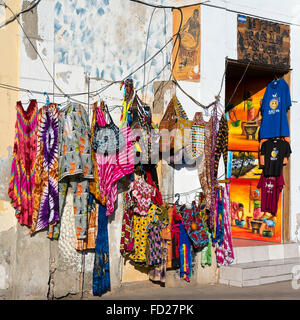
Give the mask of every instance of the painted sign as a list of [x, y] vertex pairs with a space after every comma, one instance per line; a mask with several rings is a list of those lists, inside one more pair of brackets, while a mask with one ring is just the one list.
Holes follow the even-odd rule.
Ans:
[[245, 16], [238, 15], [238, 31], [237, 36], [238, 60], [242, 60], [244, 62], [252, 62], [260, 64], [271, 65], [281, 67], [289, 68], [290, 64], [290, 26], [259, 19], [247, 17], [245, 24]]
[[[200, 45], [201, 41], [200, 34], [200, 5], [196, 5], [190, 7], [182, 8], [182, 14], [177, 10], [173, 10], [173, 33], [174, 37], [173, 42], [174, 49], [172, 58], [173, 66], [173, 75], [176, 80], [200, 81]], [[177, 36], [178, 31], [180, 36]]]

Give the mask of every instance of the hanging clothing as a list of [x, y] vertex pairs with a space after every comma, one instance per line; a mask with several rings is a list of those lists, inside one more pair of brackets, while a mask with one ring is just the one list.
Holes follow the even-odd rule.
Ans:
[[[193, 200], [192, 204], [192, 208], [191, 210], [185, 207], [185, 204], [182, 208], [181, 213], [183, 221], [183, 224], [188, 235], [195, 249], [202, 248], [208, 245], [209, 239], [206, 231], [204, 228], [201, 216], [200, 215], [200, 207], [195, 205], [197, 204]], [[193, 228], [194, 223], [196, 225], [196, 229]]]
[[166, 227], [162, 230], [162, 234], [161, 235], [162, 239], [166, 241], [167, 247], [167, 263], [166, 268], [172, 268], [172, 257], [173, 259], [172, 252], [172, 239], [171, 226], [173, 218], [173, 212], [174, 210], [172, 206], [171, 206], [167, 208], [168, 212], [168, 223]]
[[218, 133], [216, 139], [215, 153], [214, 162], [214, 176], [217, 180], [219, 162], [220, 160], [221, 154], [223, 154], [223, 158], [225, 167], [225, 174], [227, 171], [227, 167], [228, 147], [228, 134], [229, 130], [227, 121], [224, 115], [223, 115], [220, 121]]
[[149, 270], [149, 279], [153, 281], [158, 281], [162, 283], [165, 283], [166, 279], [167, 264], [168, 252], [168, 240], [162, 239], [161, 246], [161, 252], [162, 250], [161, 257], [161, 264], [155, 268]]
[[185, 280], [189, 282], [189, 278], [191, 277], [191, 271], [192, 267], [191, 262], [191, 243], [189, 238], [182, 223], [179, 223], [179, 231], [180, 233], [179, 238], [179, 242], [180, 262], [180, 277], [184, 277], [184, 281]]
[[219, 267], [222, 265], [228, 265], [232, 263], [234, 259], [234, 255], [232, 239], [231, 225], [230, 214], [230, 188], [228, 184], [226, 184], [223, 196], [224, 200], [224, 217], [223, 215], [224, 223], [224, 233], [223, 240], [222, 244], [218, 243], [216, 249], [217, 266]]
[[205, 195], [206, 199], [206, 204], [208, 210], [211, 206], [211, 194], [213, 190], [211, 175], [211, 145], [212, 125], [213, 117], [210, 117], [209, 121], [204, 121], [203, 116], [201, 112], [196, 112], [194, 118], [194, 123], [200, 126], [204, 127], [205, 144], [204, 149], [204, 155], [197, 164], [198, 170], [198, 174], [201, 186]]
[[179, 241], [180, 235], [180, 224], [182, 220], [181, 216], [177, 212], [176, 206], [174, 204], [173, 206], [173, 211], [171, 227], [172, 243], [172, 268], [176, 269], [180, 268], [180, 245]]
[[31, 227], [34, 204], [33, 194], [35, 178], [36, 159], [37, 141], [37, 128], [38, 108], [36, 100], [31, 100], [26, 111], [23, 108], [21, 101], [17, 101], [16, 109], [17, 113], [15, 127], [15, 135], [10, 179], [9, 183], [8, 194], [11, 200], [11, 204], [15, 210], [16, 216], [20, 224]]
[[224, 190], [222, 187], [222, 191], [216, 188], [215, 191], [216, 194], [215, 199], [214, 221], [214, 225], [212, 237], [212, 243], [214, 246], [217, 242], [220, 245], [222, 245], [224, 238]]
[[58, 181], [58, 110], [56, 104], [51, 104], [43, 107], [39, 110], [38, 121], [37, 146], [34, 195], [34, 209], [32, 219], [32, 226], [30, 232], [32, 234], [38, 231], [46, 228], [51, 224], [59, 221], [59, 204]]
[[151, 199], [153, 204], [160, 206], [163, 205], [162, 196], [157, 186], [154, 182], [152, 178], [151, 173], [148, 171], [146, 171], [146, 179], [145, 179], [147, 184], [153, 186], [155, 190], [155, 194]]
[[95, 250], [95, 254], [93, 274], [93, 295], [100, 296], [109, 290], [110, 290], [110, 277], [109, 254], [108, 231], [107, 226], [108, 222], [108, 218], [106, 213], [106, 209], [103, 205], [99, 204], [98, 219], [98, 228], [97, 241]]
[[[99, 179], [100, 196], [106, 204], [107, 210], [107, 215], [109, 215], [114, 211], [114, 207], [117, 196], [117, 181], [123, 177], [123, 176], [131, 174], [134, 170], [134, 152], [132, 144], [132, 134], [129, 126], [120, 129], [120, 132], [124, 137], [126, 141], [126, 146], [116, 154], [111, 154], [105, 155], [100, 153], [96, 153], [96, 157]], [[106, 127], [106, 121], [103, 113], [101, 109], [98, 109], [97, 118], [97, 122], [100, 127]], [[93, 140], [93, 147], [97, 145], [97, 141]]]
[[129, 255], [129, 259], [135, 262], [144, 263], [147, 261], [146, 250], [148, 235], [148, 231], [147, 226], [153, 219], [155, 214], [156, 206], [154, 205], [153, 204], [149, 210], [148, 215], [144, 216], [138, 214], [134, 214], [133, 222], [134, 228], [134, 252]]
[[139, 214], [142, 215], [147, 215], [152, 201], [152, 198], [155, 197], [156, 193], [156, 188], [146, 183], [146, 181], [142, 178], [141, 177], [137, 177], [130, 185], [130, 189], [132, 192], [132, 197], [136, 204], [134, 208], [134, 212]]
[[148, 265], [160, 265], [161, 263], [162, 258], [161, 241], [161, 231], [165, 226], [163, 222], [158, 220], [157, 222], [150, 222], [147, 227], [148, 229], [149, 256], [148, 257]]
[[289, 126], [287, 117], [287, 113], [291, 105], [292, 105], [291, 100], [289, 87], [287, 83], [283, 78], [279, 80], [275, 80], [270, 82], [267, 87], [262, 101], [261, 108], [262, 120], [260, 128], [259, 135], [260, 139], [270, 138], [277, 137], [290, 137]]
[[88, 207], [87, 211], [88, 215], [87, 221], [88, 220], [87, 234], [86, 238], [82, 240], [78, 239], [76, 239], [75, 245], [75, 249], [81, 251], [87, 250], [87, 249], [91, 250], [95, 249], [96, 245], [97, 236], [98, 230], [98, 203], [97, 203], [93, 194], [89, 193]]
[[[94, 178], [93, 171], [93, 165], [91, 151], [90, 136], [91, 136], [88, 117], [87, 113], [83, 106], [74, 103], [59, 110], [59, 115], [58, 119], [59, 127], [59, 134], [58, 138], [59, 144], [59, 158], [58, 162], [59, 168], [58, 174], [59, 186], [59, 214], [62, 215], [64, 208], [68, 188], [71, 187], [73, 194], [73, 204], [75, 219], [76, 236], [78, 240], [86, 239], [87, 235], [88, 219], [89, 181]], [[59, 236], [60, 222], [49, 226], [48, 238], [58, 239]]]
[[121, 233], [121, 237], [120, 250], [121, 254], [124, 254], [133, 250], [134, 246], [133, 221], [133, 214], [134, 216], [133, 207], [133, 202], [128, 192], [125, 193], [123, 193], [123, 216]]
[[[95, 151], [92, 147], [91, 151], [94, 170], [93, 176], [94, 174], [94, 179], [90, 181], [89, 187], [90, 191], [94, 196], [96, 200], [100, 202], [103, 205], [105, 205], [106, 200], [101, 197], [99, 178], [98, 169]], [[99, 108], [98, 109], [97, 104], [96, 102], [93, 106], [93, 112], [91, 124], [91, 135], [90, 142], [92, 146], [92, 143], [94, 138], [97, 116]], [[105, 103], [101, 102], [101, 106], [105, 105], [103, 104]]]

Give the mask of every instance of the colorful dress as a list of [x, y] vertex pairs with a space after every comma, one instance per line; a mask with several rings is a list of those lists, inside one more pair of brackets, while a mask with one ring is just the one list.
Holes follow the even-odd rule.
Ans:
[[161, 229], [165, 227], [164, 223], [158, 220], [157, 222], [151, 222], [149, 223], [147, 229], [148, 227], [149, 236], [148, 234], [149, 251], [148, 264], [151, 265], [160, 265], [162, 260], [161, 239]]
[[38, 231], [46, 228], [53, 223], [59, 221], [59, 206], [58, 183], [58, 110], [56, 104], [51, 104], [43, 107], [39, 110], [38, 121], [37, 146], [36, 165], [34, 196], [34, 208], [32, 220], [32, 226], [30, 232], [32, 234]]
[[31, 100], [26, 111], [23, 108], [21, 101], [18, 101], [16, 106], [17, 116], [15, 127], [15, 134], [12, 163], [11, 168], [11, 174], [9, 183], [8, 194], [11, 200], [11, 204], [15, 210], [17, 219], [21, 225], [25, 225], [31, 228], [33, 209], [34, 205], [33, 192], [35, 180], [36, 155], [37, 147], [37, 127], [38, 109], [36, 100]]
[[[112, 154], [106, 155], [96, 152], [97, 170], [98, 168], [99, 182], [100, 196], [106, 204], [107, 210], [106, 214], [109, 215], [114, 211], [114, 207], [117, 196], [117, 181], [126, 175], [131, 174], [134, 170], [134, 150], [132, 144], [132, 135], [130, 127], [127, 127], [120, 129], [121, 135], [122, 133], [126, 141], [126, 146], [116, 154]], [[101, 109], [98, 109], [97, 118], [97, 122], [100, 127], [106, 127], [106, 121], [103, 113]], [[94, 150], [97, 150], [97, 141], [93, 140], [93, 146]]]
[[153, 220], [155, 213], [156, 209], [156, 205], [152, 205], [147, 216], [142, 216], [138, 214], [134, 214], [134, 252], [129, 255], [129, 259], [130, 259], [135, 262], [146, 263], [147, 259], [146, 253], [146, 249], [148, 236], [148, 231], [147, 227], [149, 223]]
[[134, 208], [134, 212], [139, 214], [142, 215], [147, 215], [152, 201], [152, 198], [156, 196], [156, 191], [155, 187], [152, 186], [146, 183], [146, 182], [143, 178], [139, 177], [137, 177], [130, 185], [130, 190], [132, 190], [132, 197], [136, 204]]
[[127, 192], [123, 194], [123, 210], [124, 210], [122, 223], [121, 236], [120, 250], [121, 254], [123, 254], [132, 251], [134, 247], [133, 226], [133, 214], [132, 203], [133, 203], [130, 197], [128, 192]]
[[210, 121], [204, 121], [203, 116], [201, 112], [196, 112], [194, 118], [193, 122], [199, 126], [204, 126], [204, 137], [205, 141], [204, 152], [204, 156], [200, 158], [197, 164], [198, 170], [198, 174], [201, 186], [205, 195], [206, 199], [206, 205], [209, 210], [211, 206], [211, 195], [213, 188], [211, 176], [211, 143], [212, 143], [211, 139], [212, 131], [213, 117], [210, 117]]
[[[73, 206], [75, 218], [76, 236], [78, 240], [87, 238], [88, 217], [89, 181], [94, 178], [93, 171], [93, 165], [91, 153], [90, 135], [90, 130], [88, 116], [86, 111], [81, 105], [75, 104], [71, 104], [59, 110], [59, 169], [58, 173], [59, 187], [59, 214], [62, 215], [68, 188], [71, 187], [73, 194]], [[58, 222], [49, 226], [48, 238], [58, 239], [59, 233], [60, 223]]]

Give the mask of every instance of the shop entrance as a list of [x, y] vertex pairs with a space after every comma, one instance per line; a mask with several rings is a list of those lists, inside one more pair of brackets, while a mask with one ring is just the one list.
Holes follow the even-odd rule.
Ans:
[[234, 246], [253, 246], [270, 244], [287, 243], [290, 239], [289, 231], [290, 227], [290, 207], [289, 198], [290, 180], [289, 176], [290, 168], [290, 160], [284, 168], [285, 187], [280, 197], [277, 215], [275, 221], [275, 226], [268, 226], [264, 221], [258, 221], [262, 214], [258, 209], [260, 197], [260, 190], [256, 189], [262, 171], [259, 162], [259, 143], [258, 136], [261, 119], [259, 111], [261, 102], [268, 83], [276, 78], [284, 78], [289, 85], [290, 83], [290, 69], [283, 69], [260, 65], [243, 63], [239, 61], [227, 59], [225, 104], [229, 117], [228, 121], [229, 127], [229, 159], [227, 176], [231, 179], [231, 195], [230, 193], [232, 211], [231, 218], [233, 241]]

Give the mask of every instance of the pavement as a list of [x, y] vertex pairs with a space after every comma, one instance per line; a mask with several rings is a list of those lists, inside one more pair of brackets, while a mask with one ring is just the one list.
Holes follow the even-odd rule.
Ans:
[[299, 289], [293, 288], [292, 281], [288, 281], [249, 287], [236, 287], [219, 284], [207, 285], [196, 285], [192, 283], [183, 287], [163, 287], [150, 281], [141, 282], [137, 283], [125, 284], [120, 288], [111, 292], [107, 292], [100, 297], [86, 297], [87, 300], [143, 300], [300, 300], [300, 280], [298, 280], [298, 285]]

